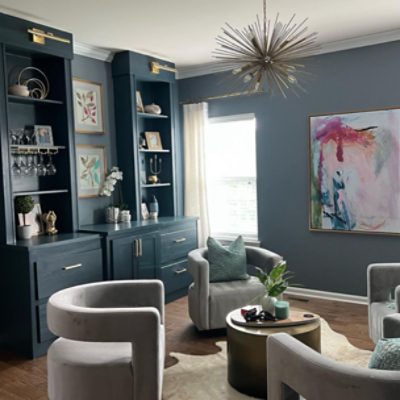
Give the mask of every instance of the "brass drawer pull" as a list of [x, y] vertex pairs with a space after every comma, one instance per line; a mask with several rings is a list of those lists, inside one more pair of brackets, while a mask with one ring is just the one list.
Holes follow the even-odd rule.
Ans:
[[187, 270], [186, 268], [182, 268], [184, 269], [176, 270], [174, 271], [176, 275], [179, 275], [188, 271]]
[[187, 239], [185, 238], [179, 238], [181, 239], [177, 239], [173, 242], [176, 243], [177, 243], [177, 244], [185, 242]]
[[63, 267], [62, 270], [66, 271], [76, 269], [82, 267], [82, 265], [83, 264], [80, 263], [76, 264], [68, 266]]
[[71, 42], [70, 40], [59, 36], [57, 36], [50, 32], [45, 32], [42, 30], [35, 28], [28, 28], [27, 32], [32, 35], [32, 41], [35, 43], [44, 45], [45, 43], [45, 39], [49, 39], [60, 42], [68, 44], [72, 43]]

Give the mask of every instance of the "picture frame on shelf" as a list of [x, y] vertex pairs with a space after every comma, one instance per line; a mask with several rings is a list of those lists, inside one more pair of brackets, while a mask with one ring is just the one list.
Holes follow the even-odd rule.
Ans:
[[103, 88], [101, 83], [96, 82], [74, 77], [73, 80], [73, 93], [74, 115], [75, 130], [77, 133], [88, 134], [104, 134], [103, 92]]
[[142, 202], [141, 205], [141, 213], [143, 220], [145, 220], [149, 219], [149, 212], [147, 206], [145, 202]]
[[388, 108], [384, 109], [315, 115], [309, 117], [310, 127], [309, 143], [310, 147], [310, 200], [309, 227], [310, 231], [396, 235], [400, 234], [400, 181], [398, 173], [400, 166], [400, 108]]
[[[27, 225], [31, 225], [31, 230], [32, 236], [34, 236], [43, 235], [45, 232], [43, 220], [42, 218], [43, 214], [41, 209], [41, 205], [39, 203], [35, 203], [33, 210], [25, 216], [25, 222]], [[18, 215], [18, 220], [19, 226], [25, 225], [24, 224], [24, 216], [21, 212]]]
[[76, 145], [76, 152], [78, 198], [91, 198], [98, 197], [105, 178], [107, 167], [105, 151], [105, 146], [97, 145]]
[[33, 134], [34, 144], [38, 146], [53, 146], [54, 144], [52, 129], [52, 127], [47, 125], [34, 125], [33, 128]]
[[138, 89], [136, 92], [136, 106], [137, 112], [145, 113], [144, 112], [144, 106], [142, 98], [141, 93]]
[[149, 131], [145, 133], [147, 148], [150, 150], [163, 150], [160, 134], [159, 132], [155, 131]]

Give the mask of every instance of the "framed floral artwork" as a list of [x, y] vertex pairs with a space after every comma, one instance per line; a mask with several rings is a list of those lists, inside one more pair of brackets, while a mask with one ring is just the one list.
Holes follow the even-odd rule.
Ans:
[[77, 145], [76, 148], [77, 175], [78, 189], [78, 194], [79, 198], [87, 198], [98, 197], [104, 181], [105, 173], [107, 166], [106, 167], [105, 146], [81, 145]]
[[77, 133], [96, 134], [104, 134], [103, 111], [103, 107], [102, 84], [77, 78], [73, 78], [73, 94], [74, 112], [75, 130]]

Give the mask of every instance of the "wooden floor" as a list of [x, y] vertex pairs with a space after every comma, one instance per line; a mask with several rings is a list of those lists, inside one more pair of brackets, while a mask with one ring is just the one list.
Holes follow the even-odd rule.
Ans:
[[[42, 400], [47, 399], [46, 392], [46, 358], [42, 357], [35, 360], [27, 360], [17, 355], [4, 352], [0, 352], [0, 400]], [[329, 322], [330, 326], [336, 331], [347, 336], [351, 343], [360, 348], [372, 350], [373, 345], [368, 336], [367, 313], [367, 307], [363, 305], [350, 304], [341, 302], [313, 299], [306, 301], [289, 298], [291, 306], [296, 306], [318, 314]], [[203, 355], [219, 352], [219, 348], [215, 346], [215, 342], [219, 341], [225, 337], [224, 331], [200, 333], [194, 328], [188, 316], [187, 309], [187, 297], [166, 305], [166, 324], [167, 352], [180, 352], [188, 354]], [[169, 356], [165, 359], [167, 368], [176, 363], [175, 359]]]

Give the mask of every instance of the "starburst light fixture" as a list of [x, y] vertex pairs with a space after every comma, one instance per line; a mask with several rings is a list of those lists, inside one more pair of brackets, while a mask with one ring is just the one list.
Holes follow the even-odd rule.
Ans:
[[264, 91], [272, 92], [277, 89], [285, 98], [287, 91], [291, 90], [298, 94], [297, 89], [305, 91], [300, 83], [308, 74], [303, 64], [297, 61], [310, 55], [320, 47], [316, 44], [317, 32], [307, 33], [308, 29], [306, 25], [307, 19], [298, 24], [294, 22], [295, 14], [285, 26], [279, 20], [279, 13], [273, 23], [267, 19], [266, 10], [266, 0], [263, 0], [263, 22], [257, 14], [257, 21], [240, 30], [227, 23], [226, 28], [222, 28], [223, 33], [216, 38], [219, 47], [214, 51], [214, 57], [218, 59], [218, 64], [221, 70], [231, 70], [234, 77], [247, 86], [249, 93]]

